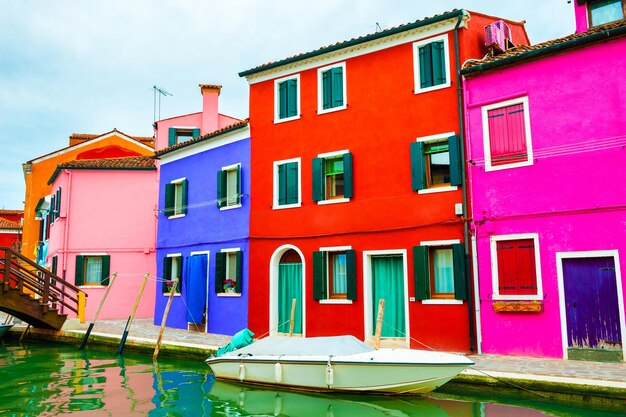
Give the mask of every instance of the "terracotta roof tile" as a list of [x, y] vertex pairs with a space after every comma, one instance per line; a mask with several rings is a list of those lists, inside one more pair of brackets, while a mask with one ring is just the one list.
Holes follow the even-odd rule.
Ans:
[[58, 165], [58, 168], [63, 169], [145, 169], [155, 168], [155, 159], [151, 156], [141, 156], [137, 157], [106, 158], [102, 159], [91, 159], [71, 161]]
[[104, 134], [99, 134], [77, 133], [72, 133], [69, 138], [70, 140], [81, 141], [85, 141], [93, 139], [110, 133], [117, 132], [121, 133], [137, 141], [147, 144], [151, 144], [155, 141], [153, 137], [139, 136], [135, 136], [127, 135], [123, 132], [116, 129], [111, 131]]
[[157, 157], [176, 150], [182, 148], [207, 140], [220, 135], [221, 134], [247, 126], [249, 122], [248, 118], [241, 121], [227, 126], [221, 129], [217, 130], [205, 135], [201, 136], [167, 147], [155, 152], [155, 154]]
[[22, 215], [24, 212], [24, 210], [18, 210], [4, 209], [0, 209], [0, 216], [5, 215]]
[[595, 39], [598, 34], [616, 29], [626, 28], [626, 19], [613, 23], [592, 28], [586, 32], [578, 33], [540, 43], [535, 45], [529, 46], [520, 45], [510, 49], [503, 53], [481, 60], [473, 60], [464, 64], [462, 74], [467, 75], [478, 71], [469, 69], [479, 66], [490, 64], [489, 68], [498, 67], [506, 63], [517, 62], [523, 59], [535, 57], [543, 52], [548, 53], [556, 46], [568, 47], [570, 43], [572, 48], [576, 47], [579, 41], [583, 41], [588, 38], [591, 41]]
[[7, 219], [0, 217], [0, 229], [5, 229], [3, 230], [12, 229], [17, 229], [21, 230], [22, 226], [17, 222], [11, 221]]

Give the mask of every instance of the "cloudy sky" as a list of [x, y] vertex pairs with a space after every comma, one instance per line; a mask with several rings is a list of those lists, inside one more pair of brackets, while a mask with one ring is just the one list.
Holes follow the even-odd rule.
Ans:
[[532, 44], [574, 33], [573, 5], [564, 0], [447, 0], [437, 1], [415, 0], [62, 0], [49, 1], [28, 0], [0, 0], [0, 208], [23, 209], [24, 185], [21, 163], [66, 146], [71, 133], [104, 133], [116, 128], [130, 135], [151, 136], [154, 109], [152, 85], [158, 85], [174, 95], [161, 101], [161, 118], [199, 111], [202, 107], [198, 83], [219, 84], [223, 86], [220, 98], [220, 112], [241, 118], [248, 116], [247, 83], [237, 73], [261, 64], [376, 31], [377, 22], [383, 29], [417, 20], [457, 8], [462, 8], [515, 20], [525, 20]]

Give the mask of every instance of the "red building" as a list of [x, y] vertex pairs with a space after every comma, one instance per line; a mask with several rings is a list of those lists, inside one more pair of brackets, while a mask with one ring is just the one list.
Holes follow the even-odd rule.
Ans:
[[0, 247], [8, 247], [13, 249], [19, 251], [21, 247], [22, 235], [22, 225], [24, 213], [23, 210], [12, 210], [0, 209]]
[[[463, 62], [485, 56], [483, 28], [498, 18], [457, 10], [304, 53], [239, 73], [250, 83], [250, 106], [252, 161], [250, 243], [249, 326], [256, 334], [289, 332], [289, 319], [295, 298], [294, 333], [309, 336], [350, 334], [370, 342], [374, 336], [379, 299], [386, 300], [382, 329], [383, 345], [424, 347], [468, 352], [473, 345], [473, 309], [465, 208], [461, 94], [457, 75]], [[514, 43], [529, 43], [522, 23], [509, 22]]]

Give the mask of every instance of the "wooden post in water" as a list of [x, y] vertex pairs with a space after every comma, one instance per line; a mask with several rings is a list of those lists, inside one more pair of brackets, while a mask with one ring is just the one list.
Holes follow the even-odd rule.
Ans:
[[290, 321], [289, 336], [291, 337], [293, 334], [294, 327], [295, 311], [297, 301], [294, 297], [294, 299], [292, 299], [292, 304], [291, 308]]
[[174, 278], [172, 288], [170, 292], [168, 301], [165, 308], [163, 316], [160, 330], [158, 338], [153, 355], [153, 360], [157, 359], [162, 341], [163, 336], [166, 323], [170, 308], [173, 298], [175, 291], [178, 285], [178, 278]]
[[376, 325], [374, 341], [374, 345], [375, 349], [380, 349], [380, 341], [382, 330], [384, 311], [385, 300], [380, 298], [378, 306], [378, 311]]
[[128, 320], [121, 339], [117, 354], [121, 355], [129, 332], [130, 326], [131, 326], [143, 292], [146, 285], [149, 273], [144, 274], [144, 281], [143, 281], [136, 299], [131, 315]]
[[29, 331], [31, 327], [31, 326], [29, 323], [26, 328], [22, 334], [19, 340], [20, 345], [25, 336]]
[[101, 300], [99, 305], [96, 311], [92, 322], [90, 323], [81, 343], [79, 350], [84, 350], [88, 339], [97, 319], [100, 312], [106, 299], [113, 284], [118, 273], [114, 272], [111, 277], [109, 284], [106, 289]]

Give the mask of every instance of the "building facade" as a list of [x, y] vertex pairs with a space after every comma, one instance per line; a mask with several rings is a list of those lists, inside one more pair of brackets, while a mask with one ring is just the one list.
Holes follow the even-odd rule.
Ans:
[[0, 246], [10, 248], [19, 252], [21, 248], [22, 236], [22, 226], [24, 214], [23, 210], [14, 210], [0, 209]]

